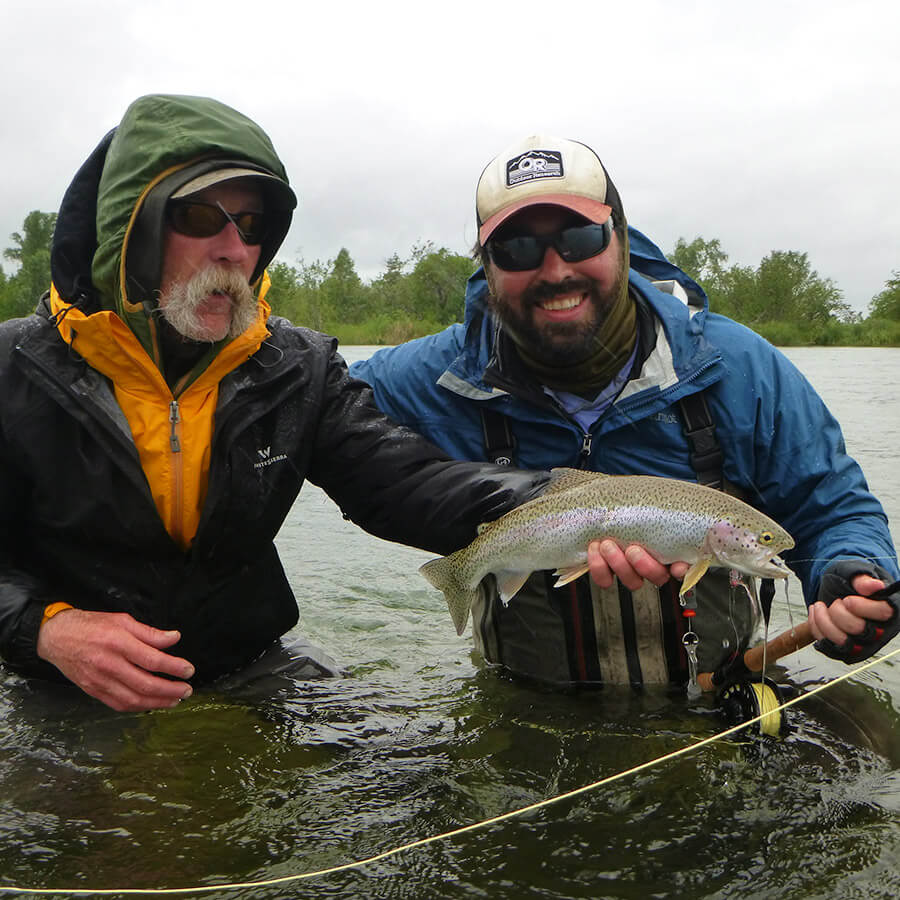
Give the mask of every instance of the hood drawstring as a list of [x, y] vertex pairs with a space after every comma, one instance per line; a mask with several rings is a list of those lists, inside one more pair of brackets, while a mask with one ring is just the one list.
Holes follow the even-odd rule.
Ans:
[[[62, 309], [50, 316], [48, 321], [53, 327], [57, 327], [72, 309], [81, 308], [83, 312], [89, 301], [96, 298], [97, 292], [89, 277], [82, 275], [76, 275], [73, 281], [72, 299]], [[50, 298], [50, 290], [42, 294], [42, 301]]]
[[[59, 326], [71, 310], [78, 309], [83, 312], [89, 307], [92, 300], [96, 300], [97, 293], [89, 278], [80, 275], [75, 277], [74, 282], [71, 301], [65, 306], [49, 317], [48, 321], [50, 325], [58, 330], [62, 336]], [[87, 365], [85, 359], [74, 347], [74, 342], [77, 332], [72, 327], [70, 339], [66, 342], [69, 356], [73, 361]], [[43, 297], [48, 298], [50, 294], [48, 290]]]
[[[57, 328], [71, 310], [80, 307], [88, 297], [84, 292], [75, 296], [72, 301], [60, 310], [49, 317], [49, 324]], [[43, 295], [42, 299], [49, 298], [49, 291]]]

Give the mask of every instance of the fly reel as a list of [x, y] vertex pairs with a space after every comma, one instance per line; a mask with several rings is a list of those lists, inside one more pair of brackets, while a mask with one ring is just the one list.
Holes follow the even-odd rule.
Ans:
[[786, 731], [787, 725], [786, 720], [780, 707], [781, 699], [778, 686], [770, 679], [766, 678], [761, 681], [738, 680], [725, 684], [720, 690], [717, 697], [721, 711], [729, 725], [735, 726], [762, 716], [759, 722], [761, 734], [778, 737]]

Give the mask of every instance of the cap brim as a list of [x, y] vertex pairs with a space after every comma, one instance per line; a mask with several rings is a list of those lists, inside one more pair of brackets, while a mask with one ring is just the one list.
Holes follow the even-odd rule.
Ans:
[[584, 217], [595, 224], [604, 224], [612, 213], [612, 207], [597, 200], [570, 194], [553, 194], [549, 193], [531, 196], [504, 208], [487, 219], [479, 228], [479, 242], [483, 246], [498, 227], [524, 208], [541, 205], [559, 206], [571, 210]]
[[184, 199], [215, 185], [237, 179], [253, 179], [274, 190], [281, 201], [279, 205], [286, 209], [292, 209], [296, 207], [296, 196], [288, 184], [281, 179], [268, 173], [253, 169], [236, 167], [214, 169], [190, 180], [171, 194], [171, 199]]

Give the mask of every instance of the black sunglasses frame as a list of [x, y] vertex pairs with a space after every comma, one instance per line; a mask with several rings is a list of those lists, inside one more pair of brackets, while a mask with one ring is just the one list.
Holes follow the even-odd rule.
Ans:
[[535, 270], [542, 265], [547, 249], [552, 246], [565, 262], [581, 262], [598, 255], [607, 249], [611, 240], [613, 225], [611, 217], [604, 223], [571, 226], [548, 235], [523, 235], [502, 239], [490, 238], [486, 247], [490, 260], [500, 269], [511, 272]]
[[[166, 206], [166, 218], [173, 230], [188, 237], [207, 238], [218, 234], [231, 222], [237, 230], [243, 242], [249, 246], [255, 246], [263, 243], [269, 230], [266, 214], [262, 212], [246, 211], [230, 213], [218, 202], [213, 204], [185, 199], [171, 200]], [[198, 227], [197, 223], [190, 224], [179, 216], [179, 212], [191, 208], [201, 208], [214, 211], [217, 215], [209, 220], [210, 228]]]

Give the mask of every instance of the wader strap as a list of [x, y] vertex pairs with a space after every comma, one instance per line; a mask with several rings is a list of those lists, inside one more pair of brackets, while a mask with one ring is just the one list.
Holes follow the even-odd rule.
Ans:
[[[683, 420], [682, 428], [690, 447], [690, 462], [696, 473], [698, 483], [720, 490], [726, 489], [722, 468], [724, 461], [724, 456], [716, 436], [716, 431], [704, 392], [700, 391], [681, 399], [678, 404]], [[768, 624], [772, 600], [775, 591], [773, 579], [764, 579], [760, 581], [759, 595], [765, 620]]]
[[618, 582], [619, 601], [622, 626], [623, 641], [625, 649], [626, 662], [630, 683], [634, 688], [643, 684], [643, 676], [638, 648], [637, 626], [632, 593], [622, 583]]
[[[486, 460], [498, 465], [515, 466], [515, 441], [507, 416], [483, 405], [479, 409], [481, 419]], [[476, 635], [476, 644], [488, 660], [500, 663], [504, 662], [504, 655], [500, 617], [501, 606], [495, 580], [491, 577], [489, 586], [483, 605], [484, 613], [479, 622], [473, 619], [473, 631]]]
[[508, 417], [502, 413], [482, 406], [480, 410], [482, 422], [484, 444], [487, 460], [499, 465], [511, 466], [515, 464], [515, 456], [516, 442], [510, 426]]
[[[715, 433], [715, 428], [704, 392], [700, 391], [683, 398], [678, 403], [683, 422], [682, 429], [690, 447], [690, 461], [699, 483], [721, 489], [723, 484], [722, 467], [724, 458]], [[480, 410], [486, 459], [499, 465], [515, 465], [516, 442], [506, 414], [482, 406]]]
[[602, 683], [602, 678], [595, 637], [596, 629], [590, 585], [586, 583], [584, 578], [579, 578], [560, 589], [552, 588], [556, 577], [548, 572], [544, 574], [546, 595], [559, 612], [563, 624], [570, 678], [573, 683]]
[[704, 392], [700, 391], [680, 399], [678, 405], [683, 421], [682, 428], [689, 445], [691, 466], [696, 472], [698, 483], [721, 490], [723, 486], [722, 466], [724, 458], [715, 433], [715, 428]]

